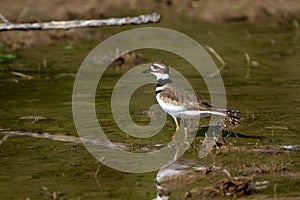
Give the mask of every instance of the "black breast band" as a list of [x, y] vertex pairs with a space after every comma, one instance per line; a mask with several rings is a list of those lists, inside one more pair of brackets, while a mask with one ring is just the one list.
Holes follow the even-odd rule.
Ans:
[[172, 80], [170, 79], [158, 79], [157, 83], [157, 87], [164, 86], [165, 84], [172, 83]]
[[157, 89], [156, 94], [158, 94], [162, 92], [164, 91], [162, 90], [158, 90]]

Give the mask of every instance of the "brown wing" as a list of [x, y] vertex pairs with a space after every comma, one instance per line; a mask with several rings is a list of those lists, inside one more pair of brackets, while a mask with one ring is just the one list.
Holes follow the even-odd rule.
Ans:
[[240, 125], [240, 117], [238, 117], [239, 111], [235, 110], [228, 110], [212, 105], [203, 98], [198, 96], [193, 92], [175, 85], [176, 84], [167, 84], [167, 86], [164, 90], [160, 95], [161, 99], [162, 97], [166, 102], [174, 104], [174, 105], [183, 106], [188, 110], [214, 111], [222, 112], [227, 114], [223, 128], [225, 130], [229, 130], [234, 128]]
[[164, 91], [160, 93], [159, 96], [164, 102], [178, 106], [181, 106], [182, 104], [183, 103], [179, 102], [178, 94], [177, 96], [173, 91], [174, 90], [172, 90], [168, 88], [167, 88], [163, 90]]
[[167, 86], [164, 90], [160, 97], [164, 96], [166, 98], [173, 99], [173, 101], [170, 100], [169, 102], [173, 102], [175, 106], [176, 105], [180, 105], [185, 107], [187, 111], [188, 110], [211, 110], [212, 106], [205, 100], [201, 97], [197, 96], [194, 92], [191, 91], [178, 86], [174, 84], [167, 84]]

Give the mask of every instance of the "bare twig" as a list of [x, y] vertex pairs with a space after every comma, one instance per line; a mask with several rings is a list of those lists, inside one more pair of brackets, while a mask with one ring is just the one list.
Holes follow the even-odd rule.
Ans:
[[11, 24], [5, 17], [0, 14], [0, 18], [6, 25], [10, 25]]
[[[134, 17], [113, 18], [101, 20], [93, 19], [95, 20], [82, 20], [60, 21], [56, 21], [41, 23], [24, 23], [20, 24], [10, 23], [0, 24], [0, 31], [23, 30], [38, 30], [61, 29], [66, 29], [84, 27], [93, 27], [114, 26], [118, 26], [134, 24], [133, 25], [152, 23], [156, 23], [160, 21], [160, 15], [157, 13], [153, 13], [151, 14], [145, 15], [141, 15]], [[1, 19], [5, 21], [5, 18]]]
[[251, 62], [249, 54], [246, 52], [244, 52], [245, 58], [246, 56], [247, 66], [247, 72], [245, 76], [245, 79], [248, 79], [250, 76], [250, 68]]
[[210, 77], [214, 77], [218, 72], [220, 72], [225, 68], [226, 64], [225, 62], [219, 54], [211, 47], [207, 45], [205, 45], [205, 48], [216, 57], [216, 59], [220, 62], [222, 66], [215, 72], [210, 75]]

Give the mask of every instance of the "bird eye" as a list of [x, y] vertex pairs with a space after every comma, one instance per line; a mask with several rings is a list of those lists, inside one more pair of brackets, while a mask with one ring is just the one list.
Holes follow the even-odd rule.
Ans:
[[153, 68], [155, 69], [159, 68], [155, 65], [153, 65]]

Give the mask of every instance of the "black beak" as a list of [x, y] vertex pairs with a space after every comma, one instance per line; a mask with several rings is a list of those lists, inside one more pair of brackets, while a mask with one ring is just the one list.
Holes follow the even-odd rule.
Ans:
[[142, 72], [143, 74], [150, 73], [151, 72], [151, 68], [148, 69]]

